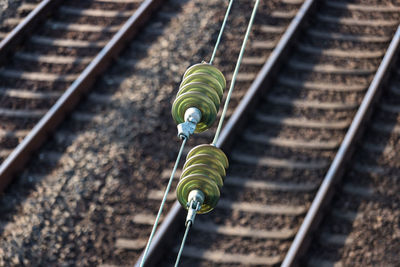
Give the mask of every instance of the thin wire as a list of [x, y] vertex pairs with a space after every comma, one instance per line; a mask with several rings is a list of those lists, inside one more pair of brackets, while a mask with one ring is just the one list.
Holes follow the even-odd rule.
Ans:
[[187, 138], [184, 138], [182, 143], [172, 172], [167, 186], [164, 195], [156, 218], [148, 241], [139, 267], [143, 267], [146, 260], [149, 249], [153, 238], [157, 228], [166, 200], [171, 187], [172, 182], [174, 178], [177, 168], [183, 152], [184, 147], [187, 141]]
[[224, 107], [215, 135], [214, 139], [212, 143], [215, 146], [218, 140], [223, 123], [224, 119], [225, 119], [227, 110], [236, 80], [237, 76], [242, 60], [246, 46], [250, 33], [254, 20], [256, 13], [260, 0], [256, 0], [256, 2], [251, 15], [250, 19], [244, 39], [242, 45], [238, 58], [230, 86], [230, 88], [225, 102]]
[[179, 252], [178, 253], [176, 261], [174, 267], [178, 267], [178, 265], [180, 261], [181, 255], [183, 251], [187, 236], [190, 229], [191, 223], [191, 221], [188, 221], [185, 232], [184, 237], [183, 237]]
[[220, 41], [225, 28], [226, 23], [229, 16], [230, 11], [234, 0], [230, 0], [222, 25], [216, 42], [211, 58], [209, 62], [209, 64], [213, 64], [212, 63], [215, 57]]

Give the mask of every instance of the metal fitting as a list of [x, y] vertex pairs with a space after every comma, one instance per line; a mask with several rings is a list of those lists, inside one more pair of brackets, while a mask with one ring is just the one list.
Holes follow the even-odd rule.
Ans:
[[202, 115], [200, 110], [199, 109], [195, 107], [191, 107], [186, 110], [184, 116], [185, 121], [184, 123], [180, 123], [177, 127], [178, 131], [178, 137], [182, 139], [184, 138], [189, 139], [189, 138], [194, 132], [198, 123], [200, 122], [201, 118]]
[[202, 203], [203, 205], [204, 199], [205, 197], [203, 192], [197, 189], [195, 189], [190, 192], [188, 196], [188, 213], [186, 219], [186, 224], [185, 222], [186, 226], [189, 222], [189, 220], [193, 226], [195, 218], [195, 217], [197, 213], [201, 208]]

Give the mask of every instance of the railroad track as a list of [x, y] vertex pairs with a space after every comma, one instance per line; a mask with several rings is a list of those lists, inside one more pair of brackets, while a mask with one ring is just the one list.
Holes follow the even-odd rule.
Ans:
[[[238, 75], [236, 91], [231, 100], [233, 106], [239, 103], [245, 94], [248, 88], [272, 51], [276, 46], [280, 38], [301, 5], [302, 1], [285, 0], [281, 1], [273, 1], [261, 4], [259, 14], [254, 26], [255, 31], [252, 33], [248, 49], [243, 60], [242, 72]], [[164, 169], [161, 174], [161, 184], [156, 184], [148, 185], [148, 188], [155, 188], [146, 191], [143, 201], [147, 203], [150, 207], [145, 209], [141, 208], [135, 209], [139, 212], [131, 212], [132, 215], [123, 219], [132, 222], [134, 230], [129, 233], [124, 233], [115, 239], [114, 249], [121, 255], [121, 259], [115, 259], [103, 265], [106, 266], [123, 264], [128, 264], [137, 259], [145, 245], [147, 236], [151, 229], [151, 225], [154, 220], [153, 214], [156, 212], [158, 203], [162, 197], [162, 190], [165, 182], [169, 175], [170, 169]], [[246, 21], [237, 14], [242, 14], [243, 5], [234, 5], [232, 15], [240, 18], [230, 22], [227, 26], [227, 31], [226, 41], [222, 44], [221, 49], [224, 53], [237, 55], [238, 51], [237, 46], [241, 41], [237, 35], [244, 32]], [[217, 53], [215, 64], [221, 66], [221, 70], [225, 73], [233, 72], [234, 58], [225, 58]], [[213, 129], [201, 135], [193, 137], [191, 143], [210, 142], [211, 138], [211, 133], [216, 130]], [[170, 207], [175, 196], [170, 195], [169, 202]], [[231, 107], [228, 112], [228, 118], [232, 114], [233, 110]], [[227, 80], [229, 81], [231, 77], [227, 74]], [[175, 133], [169, 138], [173, 139]], [[241, 3], [247, 6], [247, 2]], [[172, 151], [176, 150], [172, 147]], [[188, 149], [184, 151], [187, 153]]]
[[[107, 255], [105, 262], [126, 264], [139, 258], [141, 247], [137, 246], [134, 250], [126, 247], [126, 240], [133, 237], [145, 239], [150, 229], [140, 221], [140, 214], [153, 214], [158, 204], [158, 199], [152, 198], [154, 192], [164, 187], [164, 181], [156, 179], [172, 160], [174, 148], [175, 127], [171, 126], [169, 114], [171, 92], [178, 82], [171, 79], [168, 87], [162, 86], [163, 80], [157, 81], [155, 77], [165, 77], [165, 72], [160, 72], [160, 66], [172, 70], [175, 77], [179, 77], [190, 62], [204, 60], [198, 54], [213, 41], [198, 35], [199, 28], [205, 32], [210, 30], [202, 22], [192, 27], [193, 22], [204, 20], [204, 15], [191, 17], [190, 13], [199, 3], [172, 1], [179, 7], [172, 12], [167, 8], [154, 18], [151, 25], [140, 34], [139, 41], [133, 42], [129, 50], [118, 59], [111, 70], [95, 84], [96, 89], [71, 116], [55, 134], [55, 138], [46, 144], [2, 200], [7, 204], [2, 206], [2, 213], [7, 214], [15, 208], [9, 203], [25, 206], [28, 192], [43, 192], [34, 202], [33, 206], [53, 227], [65, 232], [60, 220], [74, 221], [75, 228], [67, 230], [70, 235], [61, 237], [64, 243], [76, 243], [76, 247], [80, 247], [80, 238], [86, 235], [83, 229], [89, 224], [97, 232], [107, 233], [102, 245], [86, 248], [97, 255]], [[255, 27], [259, 32], [251, 38], [278, 40], [291, 20], [286, 16], [282, 16], [285, 10], [297, 10], [302, 3], [298, 1], [269, 1], [263, 8], [266, 15], [257, 21]], [[13, 231], [8, 228], [3, 232], [3, 239], [10, 241], [17, 236], [35, 243], [36, 235], [32, 229], [44, 237], [49, 230], [46, 226], [38, 222], [35, 214], [24, 214], [11, 225], [26, 225]], [[262, 65], [259, 60], [254, 64], [256, 56], [266, 58], [274, 47], [271, 43], [264, 47], [252, 44], [244, 63], [253, 68], [251, 74], [253, 78]], [[162, 37], [168, 20], [174, 21], [180, 6], [188, 9], [184, 16], [185, 27], [180, 26], [181, 18], [171, 26], [167, 36], [174, 36], [189, 29], [195, 42], [187, 42], [186, 38], [177, 40]], [[185, 49], [178, 47], [183, 53], [173, 59], [175, 63], [170, 66], [167, 60], [154, 65], [155, 58], [164, 57], [166, 44], [186, 44]], [[134, 168], [134, 179], [127, 175], [122, 166], [126, 165], [125, 156], [114, 152], [125, 150], [130, 166], [142, 166], [139, 171]], [[172, 151], [159, 156], [159, 150], [145, 141], [138, 143], [137, 139], [169, 140], [161, 143], [162, 151]], [[219, 12], [225, 6], [219, 6], [211, 11], [207, 10], [207, 18], [215, 23], [211, 37], [219, 23], [212, 14], [222, 16]], [[39, 255], [46, 253], [59, 256], [65, 260], [62, 251], [67, 251], [68, 247], [58, 249], [54, 247], [47, 252], [39, 252], [36, 248], [31, 248]], [[94, 211], [102, 213], [111, 206], [114, 214], [112, 221], [99, 219]], [[248, 74], [239, 78], [239, 88], [246, 90], [251, 81]], [[143, 155], [157, 155], [159, 165], [149, 164]], [[128, 124], [115, 130], [109, 123], [120, 121], [122, 116]], [[234, 28], [240, 26], [244, 32], [246, 22], [238, 16]], [[160, 85], [161, 90], [156, 90], [147, 83], [152, 75], [154, 84]], [[139, 92], [134, 84], [139, 84], [145, 88], [152, 88], [150, 92]], [[64, 217], [77, 211], [68, 205], [81, 206], [76, 217]], [[95, 200], [90, 209], [82, 202], [82, 198]], [[129, 150], [124, 142], [133, 143], [139, 155]], [[98, 172], [111, 173], [118, 180], [110, 180]], [[51, 214], [54, 209], [66, 211], [53, 219]], [[67, 254], [82, 262], [77, 251], [67, 252]], [[76, 188], [78, 181], [84, 184], [85, 196], [79, 195], [84, 192]], [[127, 205], [116, 205], [115, 200], [122, 197]], [[229, 66], [223, 72], [230, 73], [234, 63], [233, 56]], [[236, 43], [222, 47], [231, 51], [235, 50]], [[98, 221], [95, 226], [88, 221], [83, 222], [81, 218]], [[185, 50], [190, 50], [197, 58], [188, 57]], [[135, 138], [129, 142], [124, 139], [133, 133]], [[133, 223], [135, 230], [126, 232], [127, 227]], [[99, 142], [104, 145], [98, 150], [92, 150]], [[30, 256], [32, 264], [39, 261], [35, 256]], [[100, 155], [104, 160], [98, 161], [93, 153]], [[158, 114], [156, 121], [149, 111]], [[236, 6], [234, 12], [241, 12], [240, 6]], [[156, 97], [162, 101], [154, 105]], [[146, 109], [146, 116], [138, 117]], [[128, 105], [127, 100], [132, 102], [135, 106]], [[231, 35], [229, 40], [235, 40], [235, 36]], [[117, 141], [111, 143], [112, 135]], [[139, 177], [149, 177], [144, 181]], [[78, 176], [87, 178], [76, 180]], [[103, 263], [98, 258], [94, 262]], [[161, 130], [158, 134], [153, 128]], [[8, 246], [6, 250], [15, 251]], [[142, 192], [138, 192], [138, 188], [143, 188]], [[216, 4], [209, 4], [210, 9]], [[204, 47], [197, 47], [200, 42]], [[243, 97], [243, 92], [236, 97]], [[124, 129], [131, 129], [128, 134]], [[98, 94], [105, 96], [99, 99]], [[150, 186], [142, 187], [150, 182]], [[7, 221], [9, 217], [1, 219]]]
[[[383, 56], [398, 22], [392, 11], [383, 11], [387, 26], [359, 25], [361, 19], [349, 19], [359, 12], [352, 7], [334, 7], [324, 4], [318, 6], [318, 14], [323, 14], [322, 20], [332, 13], [331, 20], [319, 24], [311, 23], [310, 29], [286, 62], [287, 66], [274, 81], [262, 103], [269, 103], [264, 109], [256, 110], [270, 116], [257, 116], [257, 123], [249, 124], [244, 135], [240, 137], [240, 147], [234, 145], [231, 154], [232, 164], [220, 204], [215, 213], [198, 218], [181, 266], [218, 264], [222, 266], [242, 263], [251, 264], [258, 260], [268, 260], [272, 265], [281, 262], [308, 208], [328, 166]], [[44, 191], [42, 198], [49, 197], [48, 201], [39, 202], [32, 207], [45, 210], [39, 214], [47, 223], [37, 223], [35, 218], [25, 214], [18, 225], [25, 225], [30, 219], [34, 227], [28, 223], [26, 228], [32, 228], [43, 236], [48, 236], [48, 232], [60, 233], [61, 242], [83, 248], [81, 252], [74, 251], [69, 245], [64, 248], [52, 247], [45, 252], [32, 248], [39, 255], [57, 255], [62, 262], [74, 259], [83, 264], [108, 263], [115, 265], [130, 264], [137, 259], [149, 233], [165, 182], [164, 178], [168, 172], [160, 173], [172, 162], [175, 144], [167, 145], [175, 134], [173, 124], [165, 122], [170, 116], [163, 116], [171, 105], [164, 95], [172, 92], [174, 87], [162, 87], [163, 80], [155, 80], [154, 84], [164, 89], [159, 91], [139, 93], [134, 85], [153, 88], [143, 81], [161, 72], [151, 59], [162, 54], [166, 43], [174, 41], [160, 38], [164, 29], [163, 19], [176, 17], [176, 11], [156, 17], [153, 26], [162, 25], [160, 30], [151, 29], [140, 38], [147, 40], [146, 48], [139, 42], [133, 43], [130, 49], [120, 58], [107, 76], [96, 84], [96, 89], [56, 134], [54, 139], [46, 145], [21, 177], [19, 183], [35, 187], [34, 192]], [[274, 13], [265, 6], [260, 8], [259, 17], [265, 18], [256, 22], [233, 104], [239, 103], [246, 91], [300, 6], [301, 2], [292, 0], [272, 1]], [[382, 22], [381, 11], [366, 10], [364, 15]], [[167, 66], [164, 60], [163, 67], [171, 67], [177, 77], [188, 64]], [[14, 202], [18, 183], [2, 201]], [[24, 242], [42, 244], [33, 231]], [[190, 254], [192, 245], [200, 246], [204, 254]], [[341, 65], [350, 53], [353, 58], [348, 69]], [[172, 262], [176, 252], [170, 250], [163, 262]], [[112, 124], [120, 116], [130, 123], [118, 125]], [[145, 68], [140, 63], [143, 58], [151, 58], [146, 61], [151, 67]], [[5, 229], [4, 234], [9, 242], [13, 231]], [[147, 110], [144, 122], [139, 116], [142, 108]], [[128, 78], [132, 66], [140, 72]], [[235, 51], [235, 45], [226, 45], [225, 51]], [[178, 21], [173, 24], [177, 29], [185, 30]], [[119, 87], [133, 87], [118, 94]], [[211, 140], [207, 135], [193, 141]], [[74, 230], [63, 228], [69, 224], [75, 224]], [[55, 226], [46, 226], [53, 216]], [[325, 161], [325, 167], [319, 169], [319, 161]], [[332, 21], [332, 17], [342, 17], [347, 19]], [[152, 142], [147, 140], [156, 140], [159, 146], [155, 148]], [[224, 73], [231, 73], [230, 67], [225, 67]], [[282, 96], [280, 92], [288, 92], [290, 97]], [[237, 39], [236, 35], [228, 36], [229, 40]], [[245, 253], [253, 256], [244, 258], [240, 255]], [[208, 253], [207, 248], [212, 248], [216, 253]], [[136, 105], [126, 104], [128, 98]], [[313, 170], [303, 168], [314, 164]], [[179, 32], [169, 29], [170, 35]], [[183, 220], [178, 220], [177, 225], [183, 225]], [[319, 122], [328, 118], [329, 123], [324, 123]], [[138, 132], [129, 137], [133, 129]], [[53, 214], [58, 208], [63, 212]], [[153, 35], [157, 38], [149, 38], [149, 32]], [[323, 137], [314, 142], [317, 135]], [[274, 58], [281, 63], [282, 57]], [[228, 62], [216, 61], [219, 65]], [[117, 112], [117, 107], [125, 112]], [[102, 129], [110, 124], [110, 129]], [[167, 155], [159, 155], [161, 150]], [[169, 206], [173, 204], [171, 195]], [[356, 49], [363, 52], [354, 53]]]
[[[231, 163], [220, 202], [215, 211], [206, 216], [199, 216], [187, 242], [181, 262], [182, 266], [278, 265], [282, 262], [333, 159], [379, 65], [399, 22], [397, 14], [398, 7], [383, 6], [376, 2], [374, 7], [361, 4], [348, 4], [344, 2], [323, 1], [302, 23], [308, 23], [299, 42], [293, 45], [292, 53], [275, 78], [268, 77], [268, 88], [251, 115], [246, 127], [238, 123], [247, 104], [240, 106], [231, 126], [241, 127], [240, 137], [230, 140], [237, 129], [227, 129], [224, 138], [219, 144], [224, 150], [228, 150]], [[153, 257], [154, 262], [148, 263], [156, 266], [157, 256], [162, 254], [160, 247], [176, 238], [175, 230], [183, 219], [179, 204], [175, 204], [160, 232], [149, 258]], [[179, 238], [160, 260], [166, 267], [173, 264], [178, 247]], [[344, 238], [333, 231], [320, 235], [320, 242], [330, 245]], [[355, 194], [363, 188], [347, 186], [346, 190]], [[357, 163], [354, 167], [359, 171], [366, 171]], [[267, 86], [260, 83], [256, 81], [254, 85]], [[313, 1], [305, 1], [310, 7]], [[162, 197], [160, 191], [155, 196]], [[337, 216], [346, 216], [339, 212]], [[316, 247], [315, 254], [320, 250]]]
[[[79, 99], [89, 85], [93, 83], [95, 78], [107, 65], [115, 54], [119, 52], [126, 41], [134, 35], [153, 10], [159, 5], [160, 1], [143, 1], [131, 0], [109, 1], [105, 0], [81, 1], [70, 1], [61, 5], [60, 1], [46, 0], [39, 5], [0, 43], [3, 65], [0, 69], [0, 92], [1, 96], [0, 117], [2, 123], [0, 147], [0, 177], [2, 190], [6, 186], [15, 172], [19, 170], [30, 154], [46, 137], [57, 125]], [[23, 39], [27, 39], [15, 53], [10, 53]], [[42, 23], [41, 27], [35, 29], [35, 24]], [[44, 21], [50, 12], [50, 17]], [[10, 57], [6, 64], [6, 57]], [[103, 99], [101, 95], [97, 99]]]
[[[369, 89], [372, 101], [368, 104], [366, 96], [364, 109], [360, 108], [358, 119], [359, 125], [353, 122], [354, 126], [348, 131], [349, 141], [351, 135], [358, 131], [346, 151], [339, 153], [337, 157], [345, 156], [349, 163], [339, 167], [347, 169], [343, 174], [338, 172], [327, 176], [324, 180], [332, 180], [332, 183], [338, 183], [336, 187], [331, 186], [330, 195], [335, 194], [331, 202], [329, 210], [324, 216], [323, 222], [318, 228], [313, 225], [304, 223], [304, 227], [308, 232], [303, 240], [299, 238], [298, 247], [307, 246], [307, 241], [312, 244], [307, 252], [288, 253], [287, 262], [302, 262], [312, 266], [336, 266], [377, 265], [394, 266], [399, 262], [398, 251], [398, 238], [399, 234], [398, 217], [398, 188], [399, 156], [396, 152], [399, 142], [399, 95], [397, 74], [400, 66], [398, 60], [400, 33], [399, 28], [374, 80]], [[325, 197], [322, 202], [329, 203], [331, 197]], [[310, 240], [312, 232], [316, 233], [314, 238]], [[316, 222], [321, 219], [314, 216]], [[293, 246], [293, 252], [298, 246]], [[344, 181], [339, 184], [340, 178]]]
[[12, 14], [8, 14], [1, 16], [3, 17], [0, 28], [0, 41], [5, 38], [8, 34], [10, 32], [32, 11], [38, 4], [41, 1], [37, 0], [30, 0], [26, 1], [22, 1], [21, 3], [17, 3], [15, 7], [10, 7], [10, 10], [7, 10], [7, 12]]

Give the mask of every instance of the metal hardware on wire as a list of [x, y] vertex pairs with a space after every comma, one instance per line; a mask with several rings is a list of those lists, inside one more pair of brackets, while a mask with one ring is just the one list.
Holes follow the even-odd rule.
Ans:
[[[230, 100], [235, 84], [237, 76], [242, 60], [251, 29], [254, 21], [255, 16], [260, 0], [256, 0], [249, 22], [245, 35], [238, 58], [235, 68], [230, 87], [224, 106], [224, 107], [218, 126], [214, 139], [212, 143], [215, 146], [218, 140], [219, 136], [227, 110]], [[189, 201], [189, 207], [188, 214], [186, 220], [186, 228], [177, 257], [175, 264], [175, 267], [178, 267], [182, 253], [184, 248], [188, 233], [192, 225], [193, 225], [196, 213], [201, 209], [202, 202], [204, 201], [204, 194], [199, 190], [193, 190], [189, 195], [188, 199]], [[219, 41], [217, 41], [218, 46]]]
[[188, 206], [189, 208], [186, 220], [186, 228], [184, 236], [182, 240], [175, 264], [175, 267], [179, 267], [178, 266], [183, 250], [187, 237], [190, 228], [194, 223], [195, 218], [196, 214], [200, 209], [202, 204], [203, 204], [205, 196], [204, 195], [200, 190], [195, 190], [191, 191], [188, 197], [189, 201]]
[[[168, 194], [170, 190], [171, 185], [175, 175], [176, 170], [182, 154], [183, 149], [188, 139], [194, 132], [197, 124], [201, 118], [201, 112], [196, 108], [190, 108], [185, 112], [185, 122], [178, 125], [178, 135], [183, 141], [177, 158], [166, 189], [154, 224], [141, 261], [140, 267], [144, 266], [150, 246], [158, 225], [166, 200]], [[231, 8], [232, 4], [234, 0], [230, 0], [219, 34], [209, 63], [211, 65], [214, 59], [226, 24]], [[190, 224], [188, 224], [188, 229], [190, 228]], [[191, 114], [186, 114], [188, 112]]]
[[202, 114], [200, 110], [194, 107], [190, 107], [192, 108], [187, 109], [185, 113], [185, 122], [181, 123], [177, 126], [178, 132], [178, 137], [182, 139], [184, 138], [188, 140], [190, 136], [194, 134], [197, 125], [200, 121], [202, 116]]

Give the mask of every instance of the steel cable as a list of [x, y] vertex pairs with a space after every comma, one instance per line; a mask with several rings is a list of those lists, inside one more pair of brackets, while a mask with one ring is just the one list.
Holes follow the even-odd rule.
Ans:
[[[251, 29], [253, 24], [260, 0], [256, 0], [253, 9], [249, 22], [245, 35], [236, 64], [231, 83], [221, 116], [215, 135], [212, 145], [215, 146], [218, 140], [219, 136], [227, 110], [230, 100], [235, 84], [237, 76], [242, 60], [244, 53], [249, 37]], [[188, 233], [192, 224], [193, 224], [194, 219], [187, 221], [186, 229], [180, 247], [175, 264], [175, 267], [178, 267], [182, 253], [184, 248]]]
[[211, 65], [214, 60], [216, 53], [218, 49], [221, 38], [224, 31], [227, 20], [228, 19], [231, 8], [234, 1], [235, 0], [230, 0], [225, 16], [223, 22], [222, 26], [221, 26], [219, 34], [215, 45], [214, 48], [211, 58], [209, 62]]
[[242, 45], [238, 58], [232, 78], [232, 79], [228, 93], [220, 119], [215, 135], [214, 139], [212, 143], [215, 146], [218, 140], [226, 114], [231, 97], [236, 81], [237, 77], [244, 53], [246, 46], [250, 33], [254, 20], [259, 3], [259, 0], [256, 0], [256, 2], [252, 12], [248, 26], [246, 32]]
[[181, 157], [183, 152], [184, 147], [187, 141], [187, 138], [183, 138], [183, 140], [172, 172], [168, 183], [157, 215], [150, 235], [141, 261], [140, 267], [143, 267], [146, 260], [149, 249], [153, 238], [157, 228], [166, 200], [171, 187], [172, 183], [174, 177]]
[[[183, 149], [187, 141], [187, 138], [183, 138], [183, 142], [177, 158], [167, 186], [157, 215], [150, 235], [140, 264], [140, 267], [143, 267], [147, 257], [151, 243], [157, 228], [167, 197], [171, 187], [172, 182], [174, 178], [177, 167], [181, 158]], [[230, 11], [234, 0], [230, 0], [226, 13], [224, 17], [222, 25], [220, 29], [219, 33], [209, 64], [211, 65], [214, 59], [220, 43]]]

